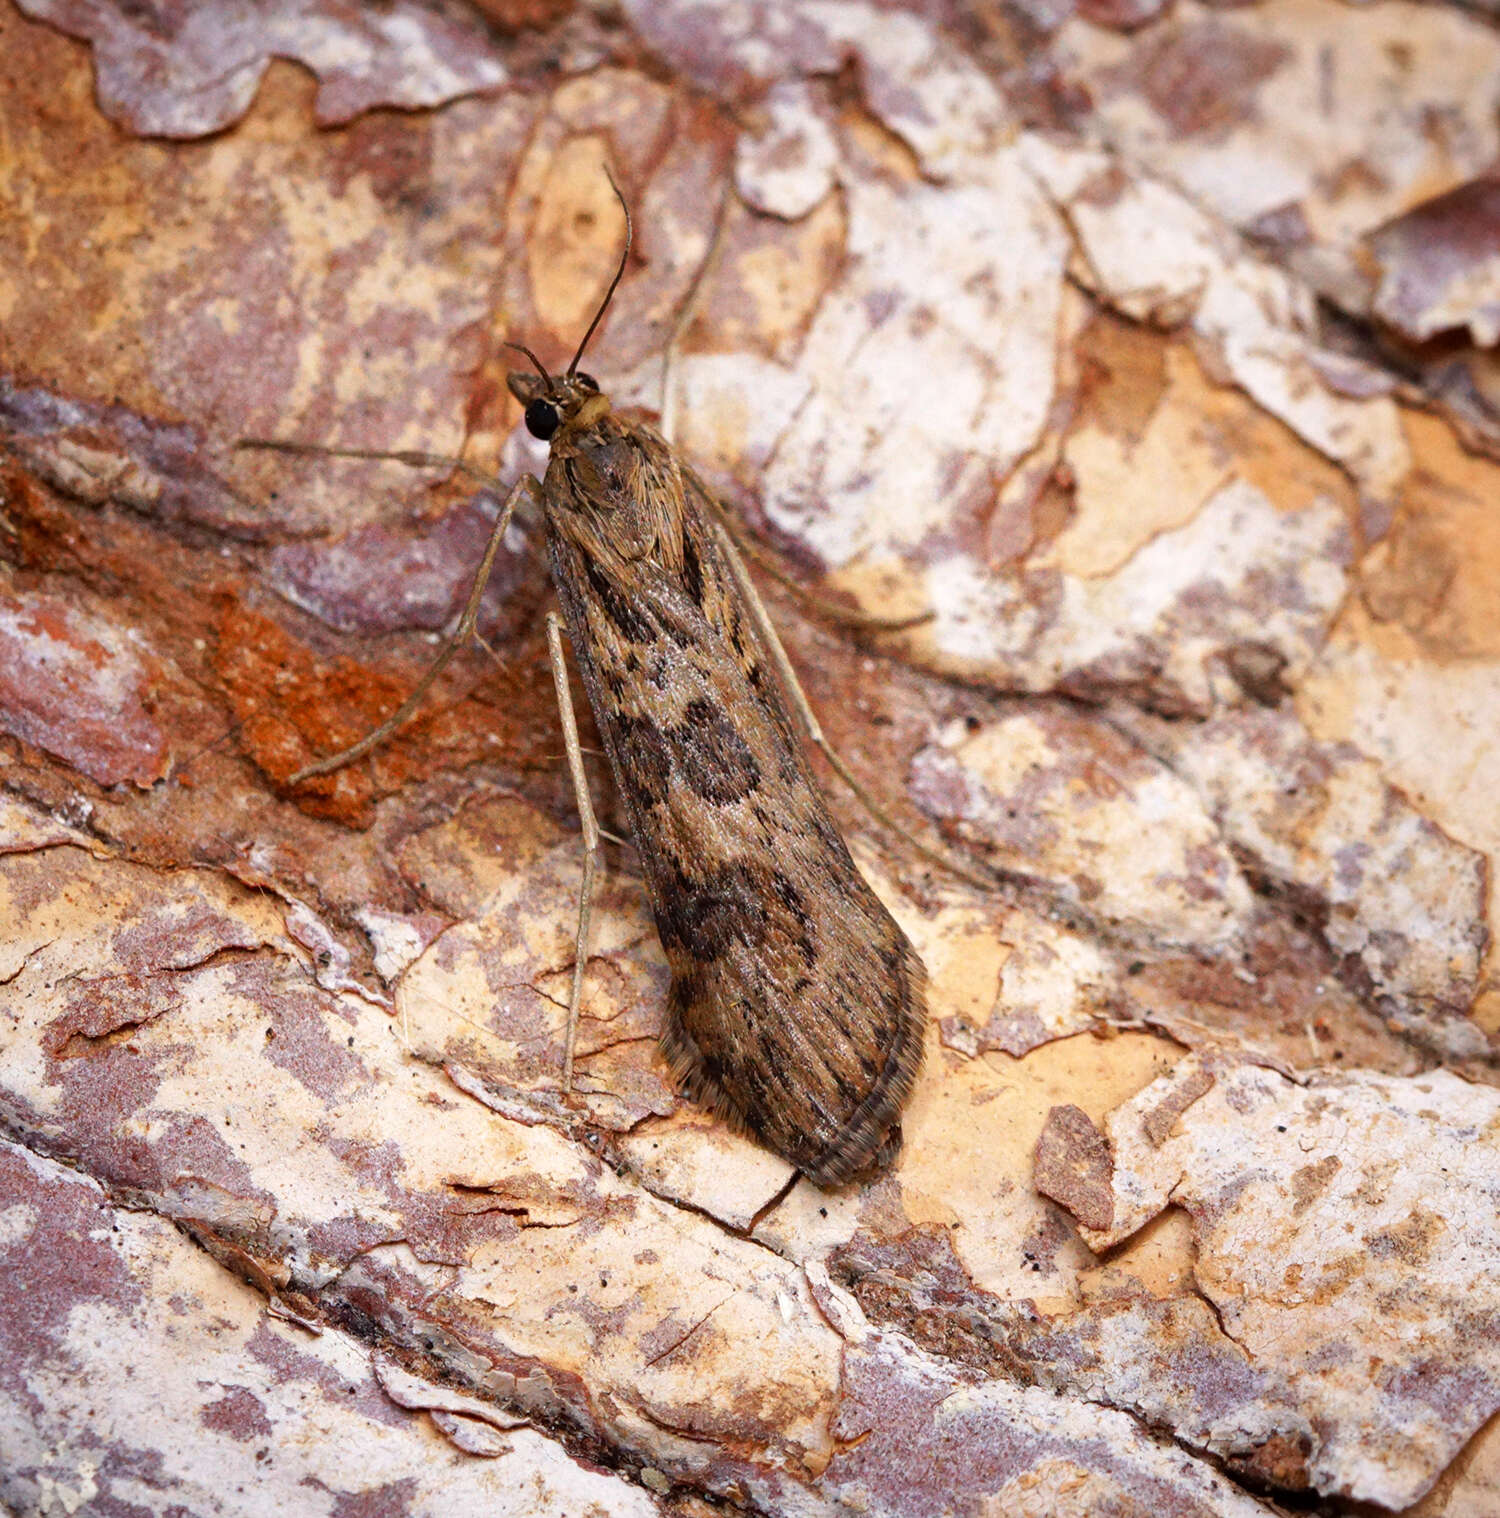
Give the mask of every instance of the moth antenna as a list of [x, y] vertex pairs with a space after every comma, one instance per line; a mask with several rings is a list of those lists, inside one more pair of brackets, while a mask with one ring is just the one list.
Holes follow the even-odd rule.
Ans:
[[545, 383], [551, 385], [551, 377], [540, 361], [531, 350], [522, 344], [507, 341], [502, 344], [523, 353], [535, 367]]
[[624, 196], [606, 165], [603, 171], [622, 208], [626, 224], [626, 240], [618, 267], [599, 307], [583, 338], [575, 355], [566, 372], [568, 378], [574, 375], [588, 343], [598, 326], [624, 274], [633, 242], [633, 224], [628, 205]]

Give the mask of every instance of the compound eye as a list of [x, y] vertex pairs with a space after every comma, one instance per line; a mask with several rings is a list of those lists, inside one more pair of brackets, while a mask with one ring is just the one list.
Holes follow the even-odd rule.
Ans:
[[594, 393], [599, 393], [599, 385], [593, 376], [580, 372], [573, 377], [582, 388]]
[[549, 440], [556, 431], [561, 419], [560, 413], [555, 405], [543, 398], [537, 398], [530, 401], [525, 408], [524, 419], [528, 431], [535, 437], [541, 440]]

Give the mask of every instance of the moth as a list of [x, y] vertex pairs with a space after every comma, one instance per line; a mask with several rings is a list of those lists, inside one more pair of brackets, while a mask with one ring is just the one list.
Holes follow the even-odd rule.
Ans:
[[563, 1085], [570, 1090], [599, 836], [584, 772], [560, 635], [564, 623], [622, 803], [672, 980], [660, 1045], [681, 1092], [786, 1159], [819, 1186], [833, 1187], [884, 1167], [900, 1148], [899, 1118], [921, 1065], [926, 1012], [924, 964], [863, 877], [827, 809], [788, 707], [789, 695], [807, 737], [821, 744], [821, 733], [710, 492], [651, 427], [623, 417], [579, 363], [625, 271], [633, 233], [624, 196], [626, 247], [608, 290], [566, 371], [555, 375], [519, 344], [534, 369], [508, 375], [529, 432], [550, 446], [543, 480], [523, 476], [504, 502], [453, 639], [401, 708], [359, 744], [291, 776], [293, 784], [361, 756], [407, 718], [458, 647], [473, 634], [489, 568], [517, 505], [528, 501], [544, 522], [546, 551], [562, 614], [548, 613], [546, 634], [585, 849]]

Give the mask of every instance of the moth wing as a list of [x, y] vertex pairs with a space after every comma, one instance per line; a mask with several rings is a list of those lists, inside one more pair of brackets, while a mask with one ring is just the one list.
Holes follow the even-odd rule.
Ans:
[[659, 538], [657, 556], [615, 563], [552, 517], [548, 551], [577, 659], [626, 811], [673, 982], [662, 1046], [685, 1092], [749, 1132], [822, 1184], [838, 1185], [889, 1154], [899, 1113], [919, 1069], [925, 1020], [924, 972], [917, 954], [855, 866], [815, 783], [766, 652], [753, 630], [716, 534], [678, 489], [662, 506], [679, 539]]

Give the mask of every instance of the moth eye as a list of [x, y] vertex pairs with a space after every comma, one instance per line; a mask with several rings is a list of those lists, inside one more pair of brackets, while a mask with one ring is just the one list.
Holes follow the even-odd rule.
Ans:
[[528, 431], [535, 437], [542, 440], [548, 440], [556, 431], [561, 419], [557, 406], [542, 398], [535, 398], [527, 404], [524, 415], [524, 420]]
[[599, 388], [598, 383], [593, 376], [586, 373], [577, 373], [574, 377], [578, 384], [585, 389], [598, 394]]

